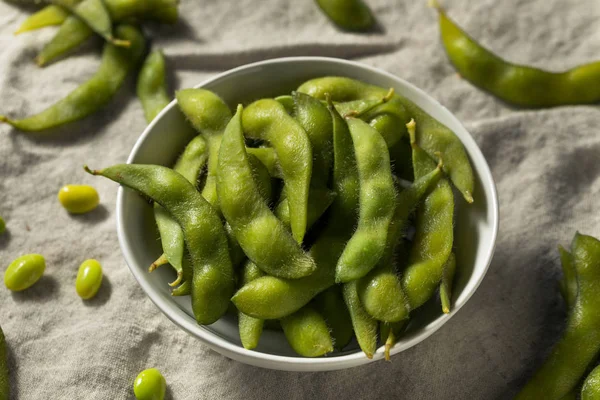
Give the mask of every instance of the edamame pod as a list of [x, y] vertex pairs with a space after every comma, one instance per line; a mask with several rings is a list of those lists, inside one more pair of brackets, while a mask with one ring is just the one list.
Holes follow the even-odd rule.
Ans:
[[166, 68], [164, 56], [160, 50], [153, 50], [147, 57], [139, 73], [137, 83], [137, 95], [141, 102], [143, 107], [146, 119], [149, 123], [153, 120], [157, 114], [169, 104], [171, 100], [167, 93], [166, 80]]
[[577, 296], [578, 289], [577, 276], [573, 261], [572, 255], [565, 249], [559, 245], [558, 248], [560, 256], [563, 274], [563, 278], [559, 282], [559, 288], [568, 308], [570, 308], [575, 304]]
[[284, 178], [290, 210], [292, 234], [298, 243], [302, 242], [307, 227], [307, 209], [310, 180], [312, 173], [312, 151], [310, 141], [305, 131], [286, 111], [283, 105], [272, 99], [262, 99], [250, 104], [244, 111], [242, 118], [245, 132], [249, 137], [268, 141], [276, 151]]
[[[253, 349], [257, 347], [264, 325], [264, 320], [251, 317], [238, 310], [238, 321], [240, 337], [243, 347], [247, 349]], [[255, 264], [248, 260], [243, 266], [241, 283], [244, 285], [264, 275], [264, 274]]]
[[333, 118], [333, 143], [334, 153], [333, 176], [333, 187], [337, 195], [330, 209], [329, 223], [311, 248], [310, 253], [318, 267], [313, 274], [305, 278], [290, 280], [266, 276], [255, 280], [239, 289], [232, 300], [239, 310], [254, 317], [265, 319], [278, 319], [291, 314], [307, 304], [316, 295], [334, 284], [335, 268], [337, 261], [353, 231], [358, 207], [358, 193], [359, 181], [352, 139], [346, 123], [330, 102], [328, 108]]
[[323, 12], [337, 25], [341, 28], [352, 31], [362, 31], [370, 29], [374, 25], [375, 21], [371, 12], [367, 5], [361, 0], [315, 0]]
[[[410, 306], [413, 310], [425, 303], [435, 292], [442, 278], [444, 266], [450, 255], [453, 244], [453, 231], [454, 201], [452, 189], [445, 178], [441, 178], [425, 197], [421, 206], [417, 211], [416, 222], [416, 230], [409, 258], [409, 264], [402, 277], [402, 285]], [[415, 133], [415, 124], [413, 120], [407, 126], [411, 139], [411, 144], [413, 148], [413, 163], [415, 178], [418, 179], [436, 168], [436, 164], [417, 144]]]
[[451, 303], [452, 285], [454, 277], [456, 270], [456, 262], [454, 253], [451, 253], [443, 269], [442, 280], [440, 286], [440, 297], [442, 308], [443, 313], [450, 313]]
[[284, 333], [289, 343], [296, 353], [305, 357], [318, 357], [333, 351], [333, 343], [326, 323], [322, 316], [311, 307], [307, 306], [289, 316], [284, 318], [280, 322]]
[[321, 293], [315, 298], [315, 306], [317, 310], [324, 318], [331, 332], [335, 348], [341, 351], [351, 340], [353, 336], [353, 330], [351, 318], [346, 307], [340, 286], [335, 285]]
[[357, 288], [357, 281], [352, 281], [343, 285], [343, 293], [345, 302], [351, 317], [352, 322], [356, 338], [361, 349], [369, 359], [373, 358], [377, 345], [377, 321], [369, 315], [363, 307], [358, 295]]
[[70, 14], [67, 10], [62, 7], [55, 5], [49, 5], [45, 7], [29, 16], [20, 26], [15, 33], [15, 35], [25, 32], [39, 29], [44, 27], [58, 25], [62, 24], [69, 16]]
[[266, 167], [270, 175], [275, 178], [283, 178], [277, 157], [277, 155], [273, 149], [268, 147], [261, 147], [257, 148], [246, 148], [248, 154], [251, 154], [260, 160], [262, 164]]
[[9, 375], [7, 354], [5, 336], [0, 326], [0, 400], [9, 400], [10, 394], [10, 390]]
[[296, 279], [310, 275], [316, 268], [314, 261], [309, 255], [305, 253], [288, 232], [284, 225], [272, 212], [265, 201], [261, 196], [258, 188], [252, 177], [252, 173], [245, 147], [242, 125], [243, 106], [238, 106], [237, 113], [228, 125], [223, 136], [218, 163], [217, 188], [219, 200], [224, 217], [233, 229], [234, 235], [247, 256], [261, 269], [270, 274], [281, 278]]
[[35, 61], [38, 66], [45, 66], [51, 62], [63, 56], [80, 45], [93, 35], [94, 31], [81, 20], [77, 16], [69, 15], [65, 21], [61, 25], [59, 29], [51, 40], [45, 45], [37, 56]]
[[585, 372], [597, 357], [600, 350], [600, 298], [597, 294], [600, 290], [600, 241], [590, 236], [582, 235], [577, 231], [571, 245], [571, 252], [579, 286], [576, 302], [570, 309], [566, 328], [561, 339], [554, 347], [552, 351], [544, 363], [514, 400], [532, 400], [537, 399], [558, 400], [572, 391], [579, 382]]
[[204, 199], [187, 179], [178, 173], [166, 167], [151, 165], [120, 164], [101, 170], [91, 171], [86, 166], [86, 171], [94, 175], [100, 175], [140, 192], [161, 205], [174, 217], [183, 229], [186, 246], [192, 260], [193, 269], [192, 280], [192, 308], [198, 324], [210, 324], [218, 320], [227, 310], [234, 287], [233, 270], [227, 246], [227, 239], [220, 219], [214, 210]]
[[103, 51], [102, 62], [98, 71], [91, 79], [81, 85], [66, 97], [38, 114], [21, 120], [10, 119], [4, 116], [0, 116], [0, 122], [6, 122], [23, 131], [39, 131], [58, 126], [81, 119], [93, 113], [108, 103], [122, 84], [126, 76], [130, 72], [140, 59], [144, 50], [145, 44], [144, 38], [138, 29], [128, 25], [121, 25], [116, 28], [116, 35], [131, 42], [131, 47], [127, 49], [117, 47], [110, 43], [106, 43]]
[[[403, 123], [409, 123], [408, 117], [414, 118], [417, 125], [417, 144], [433, 158], [437, 152], [444, 154], [446, 161], [444, 165], [444, 171], [459, 190], [467, 202], [473, 202], [474, 177], [468, 157], [462, 144], [456, 135], [448, 128], [430, 116], [414, 103], [399, 93], [395, 93], [394, 99], [382, 107], [391, 107], [396, 101], [406, 109], [406, 119]], [[324, 77], [310, 80], [302, 84], [297, 90], [322, 100], [328, 94], [333, 101], [343, 102], [366, 98], [381, 98], [388, 90], [345, 77]]]
[[216, 186], [219, 154], [222, 136], [225, 129], [232, 116], [231, 112], [223, 100], [217, 94], [205, 89], [186, 89], [175, 92], [179, 107], [194, 128], [206, 138], [209, 151], [206, 181], [202, 193], [203, 197], [220, 213], [219, 202]]
[[581, 392], [581, 400], [596, 400], [600, 399], [600, 367], [595, 367], [586, 378], [582, 387]]
[[360, 119], [348, 118], [348, 124], [354, 146], [360, 180], [359, 191], [360, 195], [358, 227], [348, 242], [336, 266], [336, 282], [348, 282], [365, 276], [376, 264], [381, 258], [385, 249], [387, 233], [394, 212], [396, 195], [391, 170], [388, 151], [384, 140], [376, 130]]

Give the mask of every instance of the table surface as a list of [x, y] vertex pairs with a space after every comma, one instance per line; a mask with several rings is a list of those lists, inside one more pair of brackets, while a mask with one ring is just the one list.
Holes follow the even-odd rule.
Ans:
[[[400, 76], [434, 96], [463, 122], [485, 154], [497, 183], [501, 213], [497, 250], [486, 278], [468, 304], [434, 336], [391, 359], [344, 371], [321, 373], [293, 373], [259, 369], [226, 359], [178, 329], [150, 302], [127, 269], [118, 246], [115, 224], [116, 184], [84, 174], [81, 165], [105, 166], [124, 161], [146, 124], [131, 78], [108, 106], [87, 119], [41, 135], [22, 134], [5, 125], [0, 126], [0, 214], [7, 220], [8, 232], [0, 238], [0, 258], [3, 270], [13, 258], [26, 253], [42, 253], [47, 259], [46, 275], [26, 293], [12, 293], [0, 287], [0, 322], [8, 341], [14, 399], [132, 399], [131, 383], [139, 371], [152, 365], [165, 373], [172, 399], [287, 399], [316, 398], [496, 399], [511, 398], [545, 357], [563, 328], [566, 311], [555, 284], [561, 275], [556, 244], [567, 245], [576, 230], [600, 237], [600, 145], [599, 106], [560, 107], [538, 111], [514, 109], [457, 77], [441, 46], [435, 14], [423, 1], [368, 0], [382, 27], [378, 33], [358, 34], [340, 32], [326, 20], [312, 1], [244, 0], [233, 2], [214, 0], [181, 2], [181, 19], [176, 26], [153, 27], [154, 46], [163, 48], [169, 63], [171, 90], [193, 86], [214, 74], [246, 63], [282, 56], [331, 56], [361, 61]], [[450, 15], [474, 37], [509, 60], [558, 71], [597, 59], [600, 52], [600, 4], [595, 0], [508, 0], [503, 2], [455, 0], [446, 4]], [[53, 35], [54, 27], [13, 37], [13, 31], [30, 11], [0, 1], [0, 113], [23, 117], [51, 105], [93, 74], [98, 66], [100, 40], [93, 40], [65, 60], [39, 70], [32, 58]], [[55, 199], [59, 187], [71, 183], [93, 184], [99, 191], [102, 202], [98, 210], [76, 218], [67, 214]], [[97, 298], [83, 303], [75, 294], [74, 281], [79, 264], [89, 257], [102, 261], [106, 279]]]

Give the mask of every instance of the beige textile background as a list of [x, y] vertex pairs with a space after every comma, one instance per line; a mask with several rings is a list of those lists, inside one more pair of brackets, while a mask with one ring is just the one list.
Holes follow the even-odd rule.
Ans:
[[[458, 78], [447, 60], [440, 43], [434, 12], [422, 1], [368, 0], [379, 20], [382, 32], [365, 35], [341, 33], [326, 20], [312, 1], [258, 0], [183, 0], [179, 25], [151, 28], [155, 46], [163, 47], [169, 63], [172, 89], [190, 87], [219, 72], [254, 61], [283, 56], [319, 55], [352, 59], [389, 71], [424, 89], [457, 115], [480, 145], [497, 182], [501, 208], [501, 228], [496, 253], [486, 279], [468, 304], [444, 327], [425, 342], [394, 357], [391, 363], [379, 362], [349, 370], [325, 373], [296, 373], [272, 371], [247, 366], [220, 356], [178, 329], [150, 302], [129, 272], [119, 251], [115, 226], [116, 184], [84, 174], [81, 165], [107, 166], [124, 160], [146, 124], [138, 101], [132, 95], [134, 84], [130, 79], [109, 106], [86, 120], [56, 130], [50, 135], [27, 136], [0, 125], [0, 213], [7, 221], [9, 232], [0, 238], [0, 271], [20, 254], [38, 252], [47, 258], [47, 271], [40, 283], [25, 293], [12, 293], [0, 286], [0, 321], [9, 342], [11, 378], [15, 399], [133, 399], [131, 384], [138, 371], [153, 365], [165, 373], [172, 399], [498, 399], [511, 398], [545, 356], [560, 333], [566, 313], [555, 286], [560, 273], [556, 244], [568, 244], [576, 229], [600, 237], [600, 108], [596, 106], [561, 107], [538, 111], [513, 109]], [[558, 0], [446, 1], [450, 15], [478, 39], [510, 60], [558, 70], [598, 59], [600, 52], [600, 3], [596, 0], [564, 1]], [[94, 73], [98, 65], [100, 40], [93, 41], [64, 61], [38, 70], [32, 59], [54, 32], [51, 28], [14, 37], [12, 33], [29, 12], [0, 1], [0, 112], [19, 117], [39, 111], [63, 96]], [[66, 183], [92, 183], [99, 191], [103, 202], [99, 209], [85, 216], [70, 217], [55, 200], [57, 190]], [[79, 263], [92, 256], [103, 263], [106, 281], [97, 299], [84, 303], [75, 295], [73, 283]]]

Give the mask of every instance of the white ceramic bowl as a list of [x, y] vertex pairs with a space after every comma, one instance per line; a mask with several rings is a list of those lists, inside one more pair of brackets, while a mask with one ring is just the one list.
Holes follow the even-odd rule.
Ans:
[[[467, 302], [482, 281], [493, 255], [498, 227], [498, 201], [494, 182], [488, 166], [476, 143], [457, 119], [445, 108], [418, 88], [399, 78], [383, 71], [363, 64], [339, 59], [312, 57], [295, 57], [269, 60], [236, 68], [218, 75], [198, 85], [218, 93], [233, 110], [238, 103], [246, 103], [259, 98], [286, 94], [308, 79], [330, 75], [345, 76], [387, 88], [391, 87], [410, 99], [431, 115], [454, 131], [463, 143], [474, 168], [476, 183], [474, 195], [475, 203], [468, 206], [461, 200], [457, 200], [455, 243], [458, 271], [454, 287], [452, 312], [443, 315], [437, 302], [431, 301], [416, 312], [405, 334], [392, 350], [392, 355], [405, 350], [424, 340], [440, 328]], [[239, 338], [236, 318], [227, 316], [210, 326], [199, 326], [193, 319], [189, 297], [172, 297], [166, 283], [173, 280], [174, 275], [169, 268], [162, 268], [151, 274], [146, 271], [148, 267], [161, 253], [151, 208], [142, 198], [132, 191], [120, 188], [117, 200], [117, 221], [120, 246], [130, 270], [149, 297], [165, 315], [181, 328], [224, 356], [252, 365], [280, 370], [301, 371], [323, 371], [353, 367], [383, 358], [383, 349], [379, 348], [372, 360], [367, 359], [355, 344], [346, 350], [315, 359], [298, 357], [290, 348], [281, 332], [265, 330], [261, 338], [259, 347], [252, 351], [243, 348]], [[131, 152], [127, 163], [172, 165], [184, 146], [195, 134], [173, 100], [144, 131]]]

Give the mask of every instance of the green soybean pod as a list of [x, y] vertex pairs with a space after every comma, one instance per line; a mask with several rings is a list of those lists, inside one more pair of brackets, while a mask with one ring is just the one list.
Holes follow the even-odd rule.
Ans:
[[335, 285], [319, 294], [315, 299], [315, 308], [324, 317], [333, 339], [334, 347], [341, 351], [351, 340], [353, 336], [353, 331], [352, 322], [344, 301], [343, 295], [340, 286]]
[[249, 137], [268, 141], [276, 151], [284, 178], [290, 210], [292, 234], [298, 243], [302, 242], [307, 227], [307, 209], [310, 180], [312, 173], [312, 154], [311, 143], [305, 130], [288, 114], [283, 105], [272, 99], [263, 99], [254, 102], [245, 108], [242, 118], [245, 133]]
[[44, 27], [58, 25], [62, 24], [69, 16], [70, 14], [67, 10], [62, 7], [55, 5], [49, 5], [45, 7], [29, 16], [20, 26], [15, 32], [15, 35], [25, 32], [39, 29]]
[[54, 36], [42, 49], [35, 59], [36, 64], [41, 67], [47, 65], [52, 61], [64, 56], [84, 42], [93, 35], [94, 31], [76, 16], [70, 15], [61, 25], [59, 29]]
[[377, 332], [378, 324], [376, 320], [369, 315], [363, 307], [358, 295], [357, 286], [357, 281], [351, 281], [343, 285], [343, 291], [344, 299], [350, 315], [356, 338], [361, 349], [369, 359], [373, 358], [377, 345]]
[[0, 326], [0, 400], [9, 400], [10, 394], [10, 389], [9, 374], [6, 344], [5, 336]]
[[394, 212], [396, 195], [392, 176], [388, 151], [384, 140], [376, 130], [360, 119], [349, 118], [348, 123], [349, 129], [352, 136], [360, 181], [360, 195], [358, 227], [348, 242], [336, 266], [336, 282], [348, 282], [365, 276], [376, 264], [381, 258], [385, 249], [387, 233]]
[[190, 182], [180, 174], [164, 166], [150, 165], [120, 164], [101, 170], [93, 171], [86, 167], [86, 171], [94, 175], [100, 175], [133, 189], [152, 199], [170, 212], [183, 229], [186, 246], [192, 260], [193, 271], [191, 287], [192, 309], [198, 323], [207, 325], [215, 322], [226, 312], [234, 289], [233, 269], [228, 249], [227, 239], [221, 220], [215, 211]]
[[19, 120], [10, 119], [4, 116], [0, 116], [0, 122], [5, 122], [23, 131], [39, 131], [58, 126], [81, 119], [93, 113], [108, 103], [120, 87], [128, 73], [136, 66], [144, 51], [145, 43], [143, 36], [137, 28], [127, 25], [120, 25], [115, 29], [118, 36], [130, 41], [131, 47], [127, 49], [117, 47], [110, 43], [105, 44], [102, 57], [102, 62], [97, 73], [93, 77], [73, 91], [63, 99], [38, 114]]
[[456, 270], [456, 261], [454, 253], [451, 253], [443, 268], [443, 272], [440, 287], [440, 297], [442, 308], [443, 313], [449, 313], [451, 308], [452, 289], [452, 285], [454, 277]]
[[145, 20], [148, 19], [168, 24], [173, 24], [177, 22], [178, 18], [178, 6], [179, 0], [104, 0], [106, 6], [111, 16], [114, 21], [122, 21], [133, 18]]
[[596, 400], [600, 399], [600, 367], [595, 367], [586, 378], [582, 387], [581, 392], [581, 400]]
[[557, 400], [570, 393], [580, 381], [583, 375], [600, 353], [600, 303], [598, 293], [600, 289], [600, 241], [590, 236], [582, 235], [577, 231], [571, 245], [571, 249], [579, 287], [578, 294], [575, 304], [570, 308], [566, 327], [561, 338], [552, 350], [549, 356], [514, 400], [527, 400], [540, 399]]
[[284, 318], [280, 321], [284, 334], [293, 350], [300, 355], [306, 357], [318, 357], [324, 355], [333, 351], [333, 342], [327, 325], [323, 317], [311, 307], [307, 306], [293, 314]]
[[163, 110], [170, 102], [170, 98], [167, 93], [166, 82], [166, 65], [163, 53], [159, 50], [153, 50], [146, 58], [139, 73], [137, 83], [137, 95], [141, 102], [143, 107], [146, 119], [149, 123], [153, 120], [159, 112]]
[[[409, 258], [409, 264], [403, 274], [402, 284], [410, 306], [413, 310], [425, 303], [432, 296], [439, 285], [443, 275], [444, 266], [450, 255], [453, 246], [454, 210], [454, 199], [451, 186], [446, 179], [442, 177], [425, 197], [422, 204], [417, 211], [416, 222], [416, 230]], [[415, 124], [413, 120], [407, 125], [413, 148], [413, 161], [415, 178], [417, 179], [427, 174], [436, 168], [436, 164], [417, 144], [415, 134]]]
[[568, 308], [570, 308], [575, 304], [577, 296], [578, 290], [577, 276], [572, 256], [566, 249], [559, 245], [558, 247], [563, 273], [563, 277], [559, 282], [559, 287], [564, 300]]
[[282, 178], [283, 176], [278, 162], [277, 155], [273, 149], [268, 147], [261, 147], [257, 148], [247, 148], [247, 153], [252, 155], [258, 159], [267, 169], [270, 175], [275, 178]]
[[317, 266], [315, 272], [308, 277], [292, 280], [266, 276], [253, 281], [239, 289], [232, 299], [237, 308], [248, 315], [265, 319], [278, 319], [291, 314], [305, 305], [318, 294], [334, 284], [335, 268], [337, 261], [353, 231], [358, 207], [358, 194], [359, 180], [352, 140], [347, 124], [330, 102], [328, 108], [333, 118], [333, 143], [334, 153], [333, 176], [333, 187], [337, 194], [330, 210], [329, 223], [309, 251]]
[[[264, 325], [264, 320], [249, 316], [238, 310], [238, 321], [240, 338], [244, 348], [249, 349], [253, 349], [257, 347]], [[255, 264], [248, 260], [243, 266], [241, 283], [244, 285], [263, 276], [264, 274]]]
[[294, 100], [292, 96], [290, 95], [283, 95], [281, 96], [275, 97], [275, 100], [282, 104], [286, 110], [288, 114], [293, 115], [294, 113]]
[[5, 286], [12, 291], [22, 291], [34, 285], [43, 275], [46, 266], [44, 256], [37, 254], [28, 254], [19, 257], [12, 262], [5, 271], [4, 280]]
[[221, 141], [225, 129], [232, 116], [230, 109], [220, 97], [211, 91], [204, 89], [186, 89], [175, 92], [179, 107], [194, 128], [206, 138], [209, 152], [207, 173], [206, 180], [202, 193], [203, 197], [220, 213], [219, 202], [216, 186], [218, 163]]
[[[326, 211], [331, 206], [337, 194], [324, 186], [319, 187], [311, 187], [309, 193], [307, 219], [307, 229], [310, 229], [314, 224]], [[277, 205], [275, 209], [275, 215], [284, 223], [289, 226], [291, 222], [291, 218], [287, 196], [285, 196]]]
[[[185, 250], [185, 246], [183, 230], [173, 216], [159, 204], [155, 202], [154, 207], [154, 216], [159, 231], [164, 257], [177, 273], [177, 279], [169, 285], [174, 286], [179, 284], [183, 277], [183, 261]], [[174, 170], [180, 174], [196, 187], [199, 176], [207, 160], [205, 139], [199, 135], [190, 141], [176, 162]], [[150, 273], [160, 265], [155, 261], [149, 269]]]
[[0, 216], [0, 235], [2, 235], [6, 230], [6, 224], [4, 219]]
[[100, 288], [102, 281], [102, 269], [101, 265], [97, 260], [89, 259], [82, 263], [79, 268], [76, 280], [76, 292], [82, 299], [87, 300], [93, 298], [97, 293]]
[[374, 25], [375, 20], [368, 6], [361, 0], [315, 0], [323, 12], [337, 25], [343, 29], [353, 31], [362, 31], [370, 29]]
[[309, 255], [305, 253], [288, 232], [284, 225], [272, 212], [265, 201], [252, 177], [252, 172], [245, 146], [242, 128], [242, 118], [243, 108], [240, 104], [234, 117], [227, 126], [221, 145], [218, 164], [218, 170], [217, 191], [221, 209], [225, 218], [232, 228], [235, 236], [248, 258], [264, 271], [272, 275], [283, 278], [295, 279], [310, 275], [316, 268], [314, 261]]
[[374, 269], [364, 277], [360, 279], [357, 286], [360, 299], [367, 312], [376, 319], [385, 322], [398, 322], [408, 318], [409, 305], [394, 266], [394, 256], [397, 251], [410, 214], [414, 211], [421, 199], [430, 188], [438, 182], [442, 174], [442, 165], [441, 161], [437, 168], [416, 181], [408, 188], [400, 192], [396, 200], [395, 211], [389, 226], [384, 253]]
[[[474, 177], [470, 162], [461, 141], [451, 130], [429, 115], [413, 102], [399, 93], [395, 93], [394, 98], [390, 100], [390, 107], [397, 102], [405, 108], [407, 120], [403, 123], [409, 123], [408, 118], [414, 118], [417, 125], [417, 144], [428, 153], [430, 157], [435, 157], [436, 152], [442, 153], [446, 159], [444, 166], [444, 171], [459, 190], [467, 202], [473, 202]], [[378, 98], [385, 95], [386, 89], [361, 82], [350, 78], [330, 76], [312, 79], [302, 84], [297, 90], [322, 100], [329, 95], [333, 101], [341, 102], [367, 98]]]

